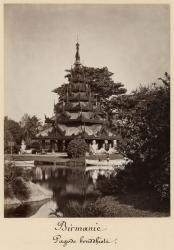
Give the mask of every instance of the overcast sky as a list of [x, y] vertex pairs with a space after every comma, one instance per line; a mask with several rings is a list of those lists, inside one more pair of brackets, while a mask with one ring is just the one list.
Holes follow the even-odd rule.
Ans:
[[5, 114], [18, 122], [23, 114], [27, 113], [31, 115], [36, 115], [43, 120], [45, 114], [49, 116], [53, 115], [53, 108], [54, 98], [57, 102], [57, 96], [50, 91], [66, 82], [64, 69], [69, 69], [74, 62], [75, 48], [76, 38], [78, 33], [80, 45], [81, 62], [86, 66], [102, 67], [107, 66], [114, 74], [113, 79], [123, 83], [129, 92], [137, 87], [140, 83], [145, 84], [152, 83], [166, 71], [170, 72], [170, 60], [169, 7], [165, 5], [50, 5], [10, 4], [5, 6]]

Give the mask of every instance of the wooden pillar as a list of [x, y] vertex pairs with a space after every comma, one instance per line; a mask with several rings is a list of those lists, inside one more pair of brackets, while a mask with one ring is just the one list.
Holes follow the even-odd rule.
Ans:
[[58, 152], [57, 140], [56, 139], [54, 143], [55, 147], [55, 152]]
[[41, 146], [43, 150], [44, 148], [45, 150], [45, 139], [43, 139], [42, 142]]
[[62, 172], [63, 176], [66, 176], [66, 169], [63, 169], [63, 174]]
[[65, 140], [63, 140], [62, 143], [62, 150], [64, 153], [66, 149], [65, 146]]
[[45, 180], [45, 169], [42, 170], [43, 180]]
[[52, 151], [52, 147], [51, 140], [50, 138], [49, 149], [49, 151]]
[[55, 151], [55, 140], [51, 140], [51, 148], [53, 149], [50, 151], [54, 153]]
[[56, 143], [57, 147], [57, 151], [60, 152], [61, 152], [61, 141], [59, 140], [58, 139]]
[[55, 152], [55, 141], [54, 140], [50, 140], [50, 150], [51, 152]]
[[86, 142], [88, 146], [88, 153], [90, 150], [90, 141], [88, 140], [86, 140]]

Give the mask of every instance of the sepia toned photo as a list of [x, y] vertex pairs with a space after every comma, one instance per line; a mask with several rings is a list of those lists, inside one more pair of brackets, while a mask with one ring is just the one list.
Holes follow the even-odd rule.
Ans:
[[150, 217], [170, 217], [170, 6], [166, 4], [123, 4], [73, 4], [4, 4], [4, 11], [4, 90], [5, 107], [4, 124], [4, 218], [105, 218]]

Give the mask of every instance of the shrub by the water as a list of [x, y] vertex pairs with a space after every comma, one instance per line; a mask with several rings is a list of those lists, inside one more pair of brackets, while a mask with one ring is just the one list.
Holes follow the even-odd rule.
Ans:
[[4, 197], [12, 199], [16, 197], [17, 199], [22, 200], [26, 200], [29, 198], [30, 194], [30, 193], [27, 187], [27, 182], [29, 179], [29, 173], [28, 173], [19, 167], [13, 167], [9, 165], [5, 165], [4, 184]]
[[100, 174], [97, 180], [97, 187], [100, 192], [105, 195], [108, 194], [114, 194], [118, 192], [118, 185], [116, 181], [116, 177], [110, 176], [112, 177], [108, 177], [101, 175]]
[[100, 174], [97, 180], [97, 187], [100, 192], [105, 195], [116, 194], [118, 194], [125, 193], [127, 190], [129, 186], [129, 190], [130, 189], [129, 185], [131, 176], [129, 175], [128, 177], [127, 172], [125, 175], [125, 170], [117, 170], [117, 174], [116, 175], [112, 175], [109, 177], [108, 177], [101, 175]]
[[13, 189], [11, 185], [5, 181], [4, 184], [4, 197], [6, 198], [10, 198], [11, 200], [14, 196], [14, 194]]
[[74, 201], [69, 201], [65, 209], [65, 217], [66, 215], [66, 214], [71, 217], [102, 217], [102, 211], [96, 206], [95, 201], [88, 202], [83, 204], [78, 203], [80, 202]]
[[78, 139], [73, 139], [68, 145], [67, 149], [67, 153], [70, 158], [77, 158], [85, 156], [85, 154], [88, 150], [88, 146], [84, 139], [82, 139], [76, 138]]
[[30, 193], [27, 187], [26, 183], [22, 177], [19, 177], [15, 178], [15, 179], [12, 184], [12, 186], [15, 197], [19, 199], [20, 200], [27, 200], [29, 198], [30, 194]]

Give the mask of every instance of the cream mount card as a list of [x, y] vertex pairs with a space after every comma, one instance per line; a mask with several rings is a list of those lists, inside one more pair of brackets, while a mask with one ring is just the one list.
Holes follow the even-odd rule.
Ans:
[[86, 249], [90, 248], [105, 249], [137, 249], [169, 250], [174, 246], [173, 236], [174, 226], [173, 221], [172, 140], [172, 108], [173, 90], [170, 84], [173, 74], [173, 5], [171, 1], [137, 2], [87, 2], [60, 1], [46, 2], [4, 1], [1, 5], [1, 91], [1, 167], [1, 241], [2, 249], [24, 250], [33, 249]]

